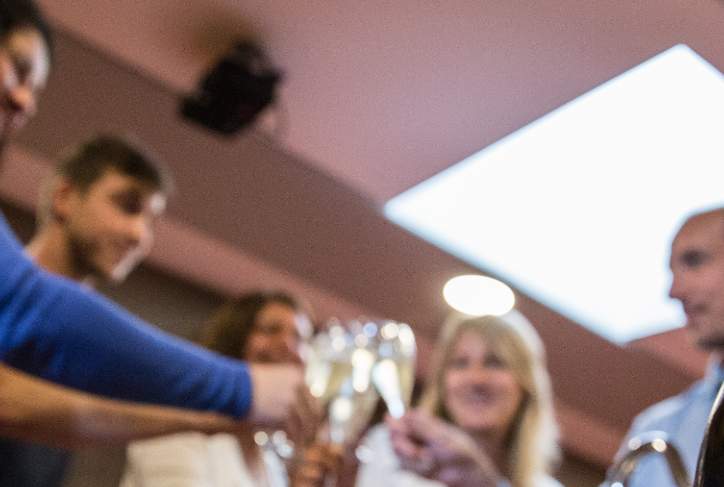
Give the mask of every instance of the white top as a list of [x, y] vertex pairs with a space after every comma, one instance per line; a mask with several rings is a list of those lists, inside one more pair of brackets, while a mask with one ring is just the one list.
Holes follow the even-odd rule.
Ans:
[[[196, 432], [181, 433], [132, 443], [127, 447], [127, 461], [120, 487], [256, 487], [250, 474], [239, 443], [234, 435], [224, 434], [208, 435]], [[266, 472], [271, 487], [287, 487], [285, 470], [279, 458], [271, 451], [261, 450]]]
[[[370, 460], [366, 463], [361, 463], [355, 487], [445, 487], [442, 483], [426, 479], [413, 473], [400, 468], [399, 460], [393, 450], [388, 431], [384, 425], [379, 425], [371, 429], [363, 444], [370, 450]], [[541, 476], [534, 481], [534, 487], [563, 487], [559, 482], [549, 476]], [[498, 482], [498, 487], [509, 487], [510, 485], [507, 480], [501, 478]]]

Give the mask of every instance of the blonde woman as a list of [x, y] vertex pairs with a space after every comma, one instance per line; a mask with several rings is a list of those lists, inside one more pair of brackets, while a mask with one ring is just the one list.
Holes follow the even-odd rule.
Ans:
[[451, 319], [444, 327], [426, 389], [418, 409], [409, 412], [399, 420], [387, 419], [385, 428], [377, 428], [370, 436], [368, 444], [374, 453], [372, 462], [361, 466], [357, 487], [398, 486], [402, 487], [446, 485], [450, 487], [560, 487], [559, 483], [550, 476], [550, 472], [559, 455], [549, 376], [546, 369], [544, 348], [538, 335], [530, 323], [519, 313], [514, 311], [502, 317], [486, 316]]

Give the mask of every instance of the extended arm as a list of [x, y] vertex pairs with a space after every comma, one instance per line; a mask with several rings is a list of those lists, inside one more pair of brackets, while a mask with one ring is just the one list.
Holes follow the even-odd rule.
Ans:
[[189, 430], [213, 433], [223, 431], [233, 433], [240, 429], [242, 422], [220, 414], [190, 411], [168, 407], [144, 405], [102, 398], [55, 385], [0, 364], [0, 435], [66, 448], [109, 446], [124, 444], [132, 440]]
[[450, 487], [496, 487], [501, 477], [493, 463], [472, 439], [460, 430], [423, 410], [410, 410], [401, 419], [386, 418], [386, 424], [389, 429], [393, 447], [402, 467], [424, 477], [438, 481]]
[[[112, 398], [223, 413], [235, 417], [244, 417], [252, 410], [255, 419], [270, 422], [281, 420], [301, 379], [301, 372], [293, 366], [254, 366], [252, 370], [247, 364], [220, 356], [162, 332], [134, 317], [103, 297], [68, 280], [54, 276], [38, 268], [28, 259], [4, 222], [0, 220], [0, 360], [20, 370], [68, 387]], [[252, 406], [252, 383], [254, 392]]]

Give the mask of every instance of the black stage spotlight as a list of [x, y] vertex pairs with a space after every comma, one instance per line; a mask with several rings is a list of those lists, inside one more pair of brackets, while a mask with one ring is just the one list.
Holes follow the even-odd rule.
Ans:
[[183, 116], [212, 130], [230, 136], [252, 122], [259, 113], [273, 101], [275, 88], [281, 77], [281, 73], [274, 69], [260, 47], [247, 41], [237, 42], [230, 53], [220, 59], [204, 76], [195, 93], [183, 98], [181, 106], [181, 112]]

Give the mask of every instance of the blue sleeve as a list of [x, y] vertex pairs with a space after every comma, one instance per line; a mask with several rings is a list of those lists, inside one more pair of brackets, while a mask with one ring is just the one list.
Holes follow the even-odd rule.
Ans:
[[202, 410], [209, 410], [241, 417], [249, 411], [251, 402], [251, 381], [248, 368], [245, 363], [225, 358], [167, 334], [141, 321], [100, 295], [73, 282], [50, 274], [40, 269], [28, 259], [4, 219], [0, 215], [0, 360], [19, 369], [57, 383], [92, 393], [115, 398]]

